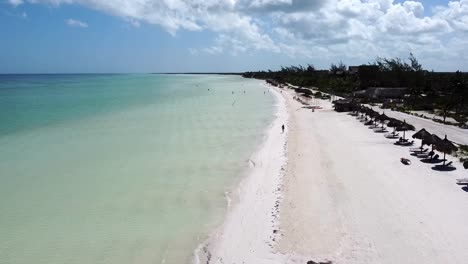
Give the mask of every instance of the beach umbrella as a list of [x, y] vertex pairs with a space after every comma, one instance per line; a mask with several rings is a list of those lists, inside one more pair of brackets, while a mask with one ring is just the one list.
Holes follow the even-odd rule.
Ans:
[[[370, 123], [369, 121], [365, 123], [365, 125], [369, 125], [373, 123], [373, 120], [376, 115], [376, 112], [373, 110], [369, 108], [366, 108], [365, 113], [366, 114], [369, 119], [370, 117]], [[378, 116], [378, 113], [377, 114]], [[367, 121], [367, 118], [366, 119]]]
[[391, 118], [390, 118], [389, 122], [387, 124], [388, 127], [392, 127], [395, 128], [400, 126], [403, 122], [397, 119]]
[[372, 116], [375, 118], [373, 119], [377, 118], [380, 114], [376, 111], [372, 110]]
[[360, 119], [362, 120], [366, 118], [367, 118], [367, 112], [366, 107], [365, 107], [361, 105], [361, 107], [359, 111], [360, 113]]
[[430, 145], [432, 146], [431, 150], [433, 151], [435, 147], [435, 145], [440, 144], [441, 144], [442, 140], [441, 138], [434, 134], [427, 136], [422, 140], [424, 145]]
[[411, 129], [411, 128], [406, 122], [406, 120], [404, 120], [402, 124], [395, 129], [398, 131], [403, 131], [403, 139], [405, 139], [405, 135], [406, 131]]
[[360, 105], [353, 100], [352, 100], [349, 105], [350, 110], [352, 111], [353, 115], [358, 116], [359, 116], [359, 111], [361, 107]]
[[369, 108], [368, 108], [366, 112], [367, 115], [372, 118], [376, 117], [378, 114], [379, 113], [375, 111]]
[[381, 122], [382, 126], [382, 130], [384, 130], [384, 122], [385, 122], [390, 120], [390, 117], [386, 116], [384, 112], [382, 114], [376, 117], [377, 120]]
[[390, 118], [389, 122], [387, 124], [388, 127], [392, 127], [394, 129], [393, 134], [395, 135], [396, 128], [400, 126], [401, 126], [402, 122], [400, 120], [392, 118]]
[[385, 123], [383, 122], [388, 121], [392, 119], [386, 115], [384, 114], [386, 113], [382, 113], [382, 114], [377, 116], [376, 119], [377, 120], [381, 122], [381, 123]]
[[370, 115], [372, 119], [373, 117], [374, 121], [374, 126], [376, 127], [378, 126], [376, 121], [377, 121], [378, 116], [379, 118], [379, 114], [378, 112], [371, 109]]
[[362, 119], [364, 119], [366, 115], [366, 107], [365, 107], [361, 105], [360, 106], [359, 110], [361, 118]]
[[446, 135], [445, 134], [445, 138], [439, 142], [435, 144], [435, 149], [444, 153], [444, 158], [443, 165], [445, 165], [445, 160], [446, 154], [450, 154], [454, 151], [457, 151], [458, 149], [452, 142], [448, 140]]
[[432, 138], [432, 135], [423, 128], [422, 129], [415, 133], [412, 137], [413, 138], [419, 139], [421, 140], [421, 144], [420, 149], [422, 149], [424, 144], [423, 139], [428, 138]]
[[423, 128], [422, 129], [415, 133], [412, 137], [412, 138], [421, 139], [421, 140], [428, 136], [432, 136], [432, 134], [431, 134]]

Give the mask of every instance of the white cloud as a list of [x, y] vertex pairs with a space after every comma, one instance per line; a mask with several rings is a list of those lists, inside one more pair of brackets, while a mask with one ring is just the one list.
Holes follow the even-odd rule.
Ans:
[[138, 28], [140, 27], [140, 22], [138, 20], [132, 19], [127, 19], [127, 20], [133, 27]]
[[7, 0], [8, 3], [14, 6], [17, 6], [23, 4], [23, 0]]
[[455, 30], [459, 30], [467, 32], [468, 30], [468, 0], [462, 0], [460, 1], [450, 1], [447, 6], [442, 7], [442, 6], [438, 7], [435, 12], [435, 16], [441, 19], [445, 19]]
[[188, 48], [189, 54], [193, 56], [197, 56], [199, 53], [198, 49], [192, 48]]
[[[210, 47], [192, 49], [211, 54], [227, 53], [233, 55], [246, 52], [269, 51], [274, 54], [281, 53], [294, 57], [316, 58], [320, 56], [330, 58], [364, 60], [363, 63], [375, 56], [405, 56], [411, 51], [438, 57], [453, 56], [453, 50], [458, 50], [468, 41], [468, 0], [451, 1], [444, 5], [433, 8], [421, 1], [367, 0], [137, 0], [24, 0], [30, 3], [40, 3], [56, 6], [67, 4], [78, 4], [111, 15], [119, 17], [137, 27], [142, 23], [157, 25], [174, 35], [183, 30], [213, 32], [217, 35]], [[86, 23], [75, 20], [68, 20], [68, 25], [86, 27]], [[14, 6], [22, 4], [23, 0], [8, 0]]]
[[88, 26], [89, 25], [85, 22], [84, 22], [77, 20], [73, 19], [69, 18], [71, 19], [66, 20], [66, 24], [72, 27], [87, 28]]
[[[330, 0], [320, 10], [313, 12], [289, 13], [279, 13], [275, 17], [278, 35], [287, 48], [289, 54], [295, 45], [297, 49], [305, 49], [320, 50], [321, 56], [328, 56], [331, 60], [348, 59], [365, 62], [378, 55], [383, 56], [407, 56], [408, 52], [423, 53], [427, 51], [438, 51], [441, 58], [450, 50], [448, 39], [452, 38], [455, 29], [448, 20], [447, 16], [434, 14], [430, 16], [424, 16], [425, 7], [419, 2], [409, 1], [401, 3], [393, 3], [393, 1]], [[315, 58], [315, 53], [303, 53], [306, 57]], [[287, 44], [294, 42], [294, 45]]]
[[204, 52], [214, 55], [221, 54], [223, 52], [223, 48], [219, 46], [214, 46], [207, 48], [203, 49]]

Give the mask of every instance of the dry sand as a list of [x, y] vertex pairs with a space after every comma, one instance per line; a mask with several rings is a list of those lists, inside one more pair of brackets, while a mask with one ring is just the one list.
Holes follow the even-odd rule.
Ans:
[[[240, 185], [224, 224], [202, 248], [207, 258], [197, 260], [201, 263], [247, 264], [294, 263], [305, 263], [309, 260], [348, 264], [359, 263], [468, 263], [468, 190], [455, 184], [456, 179], [468, 176], [468, 172], [453, 158], [457, 170], [452, 172], [439, 172], [431, 169], [432, 165], [423, 163], [409, 154], [408, 147], [394, 146], [392, 141], [366, 127], [353, 116], [333, 111], [329, 102], [321, 101], [323, 109], [312, 112], [293, 99], [294, 93], [290, 90], [275, 94], [278, 98], [278, 117], [272, 126], [262, 148], [254, 156], [255, 167]], [[409, 158], [413, 163], [407, 167], [400, 162], [401, 157]], [[287, 134], [280, 134], [280, 125], [287, 122]]]
[[[324, 109], [313, 112], [301, 108], [301, 105], [292, 99], [292, 94], [282, 93], [286, 96], [289, 112], [288, 165], [284, 180], [284, 197], [280, 210], [280, 226], [283, 236], [278, 245], [279, 252], [304, 256], [316, 261], [330, 260], [334, 263], [468, 263], [468, 191], [455, 184], [455, 179], [468, 174], [459, 163], [455, 162], [458, 171], [448, 172], [433, 171], [430, 164], [423, 163], [409, 153], [408, 147], [399, 147], [392, 144], [392, 140], [384, 138], [382, 134], [376, 133], [348, 114], [334, 112], [331, 108], [331, 104], [323, 101], [321, 105]], [[399, 162], [401, 157], [407, 157], [412, 161], [412, 165], [406, 166]]]

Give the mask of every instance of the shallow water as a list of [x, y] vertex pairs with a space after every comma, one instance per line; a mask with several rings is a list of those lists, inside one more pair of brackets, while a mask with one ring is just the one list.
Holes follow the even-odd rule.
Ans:
[[190, 261], [195, 248], [223, 218], [226, 203], [224, 193], [238, 181], [239, 174], [248, 166], [246, 161], [262, 139], [262, 133], [273, 117], [273, 97], [256, 81], [235, 76], [191, 75], [3, 75], [0, 79], [0, 263], [28, 263], [46, 264], [62, 263], [186, 263]]

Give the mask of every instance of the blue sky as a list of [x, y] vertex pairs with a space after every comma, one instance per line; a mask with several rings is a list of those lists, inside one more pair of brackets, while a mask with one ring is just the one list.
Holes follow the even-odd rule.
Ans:
[[414, 53], [427, 69], [442, 70], [468, 70], [466, 47], [468, 43], [468, 0], [450, 2], [439, 0], [426, 1], [358, 0], [255, 0], [251, 1], [209, 0], [188, 0], [184, 1], [166, 0], [86, 0], [0, 0], [0, 68], [0, 73], [73, 73], [96, 72], [185, 72], [237, 71], [276, 69], [283, 65], [311, 63], [318, 68], [327, 68], [331, 62], [342, 61], [349, 65], [366, 63], [378, 56], [407, 58], [410, 52]]

